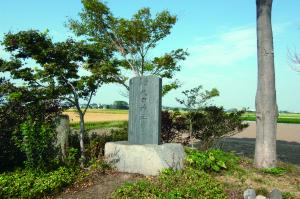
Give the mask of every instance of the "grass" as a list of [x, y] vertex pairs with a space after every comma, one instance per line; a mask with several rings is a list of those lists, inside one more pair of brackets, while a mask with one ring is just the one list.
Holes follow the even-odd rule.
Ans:
[[295, 165], [279, 162], [277, 168], [269, 169], [258, 169], [253, 166], [253, 161], [249, 159], [245, 158], [240, 158], [239, 169], [237, 169], [222, 173], [214, 176], [218, 181], [224, 185], [226, 190], [229, 195], [233, 193], [238, 195], [231, 195], [230, 199], [231, 198], [242, 198], [243, 191], [250, 187], [256, 190], [256, 192], [265, 196], [266, 196], [275, 188], [279, 190], [283, 193], [284, 198], [288, 198], [292, 196], [291, 198], [295, 198], [300, 196], [300, 167]]
[[227, 199], [226, 193], [224, 191], [220, 183], [216, 182], [213, 177], [203, 171], [197, 169], [189, 168], [183, 169], [185, 170], [176, 171], [169, 169], [164, 170], [158, 177], [152, 180], [147, 179], [139, 181], [135, 183], [126, 183], [115, 191], [114, 197], [119, 199], [132, 198], [142, 198], [161, 199], [170, 198], [168, 199], [183, 198], [199, 198], [208, 199], [212, 198], [219, 199]]
[[[86, 130], [98, 129], [115, 128], [120, 128], [125, 126], [129, 123], [126, 121], [105, 121], [101, 122], [86, 122], [85, 125]], [[71, 122], [70, 127], [75, 129], [79, 129], [80, 127], [79, 123], [72, 123]]]
[[[292, 113], [288, 114], [279, 114], [277, 121], [279, 123], [287, 123], [300, 124], [300, 114], [298, 113]], [[249, 112], [245, 113], [242, 117], [243, 120], [248, 121], [254, 121], [256, 120], [256, 116], [255, 113], [252, 113]]]
[[[243, 198], [243, 193], [247, 188], [251, 188], [255, 189], [256, 193], [268, 197], [269, 193], [275, 188], [281, 191], [284, 199], [297, 199], [300, 195], [300, 167], [295, 165], [278, 162], [278, 167], [271, 169], [258, 169], [253, 166], [253, 160], [243, 157], [238, 157], [234, 154], [223, 152], [219, 150], [215, 150], [203, 152], [190, 149], [187, 151], [188, 155], [185, 169], [178, 171], [174, 171], [169, 169], [165, 170], [157, 177], [147, 178], [141, 181], [134, 183], [128, 183], [118, 188], [115, 192], [115, 198], [196, 198], [200, 195], [204, 198]], [[227, 166], [216, 170], [212, 169], [215, 165], [219, 165], [220, 161]], [[198, 164], [191, 164], [191, 159]], [[205, 167], [199, 166], [199, 164], [209, 166]], [[233, 158], [235, 161], [229, 163]], [[206, 154], [209, 156], [202, 156]]]

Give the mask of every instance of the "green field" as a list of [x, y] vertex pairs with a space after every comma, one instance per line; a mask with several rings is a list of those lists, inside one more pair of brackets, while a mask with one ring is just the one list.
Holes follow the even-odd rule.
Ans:
[[[86, 130], [98, 129], [115, 128], [120, 128], [126, 126], [127, 126], [128, 122], [126, 121], [104, 121], [102, 122], [86, 122], [85, 125]], [[80, 128], [79, 123], [71, 123], [70, 126], [71, 127], [75, 129], [79, 129]]]
[[[289, 114], [283, 113], [285, 114], [279, 114], [279, 116], [277, 120], [278, 123], [291, 123], [300, 124], [300, 113], [287, 113]], [[255, 121], [256, 119], [255, 113], [251, 112], [246, 112], [248, 113], [245, 113], [242, 117], [243, 120], [248, 121]]]

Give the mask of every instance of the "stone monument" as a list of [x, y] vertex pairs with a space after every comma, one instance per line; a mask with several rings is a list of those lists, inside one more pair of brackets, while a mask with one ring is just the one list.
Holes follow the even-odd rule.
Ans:
[[129, 112], [128, 135], [128, 141], [110, 142], [106, 143], [105, 148], [105, 155], [108, 161], [114, 165], [119, 171], [133, 173], [138, 173], [146, 175], [157, 175], [163, 168], [170, 168], [179, 169], [183, 168], [183, 163], [185, 155], [183, 146], [180, 144], [171, 143], [161, 144], [160, 138], [161, 122], [161, 94], [162, 82], [160, 78], [153, 76], [147, 76], [145, 77], [135, 77], [130, 80]]
[[129, 112], [128, 135], [128, 140], [130, 144], [160, 144], [161, 115], [161, 78], [153, 76], [149, 76], [145, 77], [136, 77], [131, 79], [129, 85], [130, 85], [129, 98]]

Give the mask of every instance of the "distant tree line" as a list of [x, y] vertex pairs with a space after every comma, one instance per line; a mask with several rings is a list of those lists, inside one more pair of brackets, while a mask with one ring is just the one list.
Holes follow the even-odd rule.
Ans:
[[104, 104], [90, 103], [89, 105], [87, 104], [80, 104], [81, 109], [82, 108], [86, 108], [87, 107], [93, 109], [116, 109], [127, 110], [129, 109], [129, 105], [128, 102], [124, 101], [115, 101], [111, 104]]

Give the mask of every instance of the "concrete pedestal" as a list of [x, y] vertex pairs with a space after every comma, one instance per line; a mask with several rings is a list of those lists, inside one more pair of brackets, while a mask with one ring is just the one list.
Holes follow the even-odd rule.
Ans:
[[139, 145], [133, 145], [126, 141], [120, 141], [118, 142], [110, 142], [106, 143], [105, 148], [105, 156], [109, 162], [115, 166], [118, 171], [132, 173], [137, 173], [145, 175], [158, 175], [162, 169], [167, 168], [182, 169], [185, 156], [184, 148], [181, 144], [171, 143], [164, 144], [160, 145], [151, 144]]

